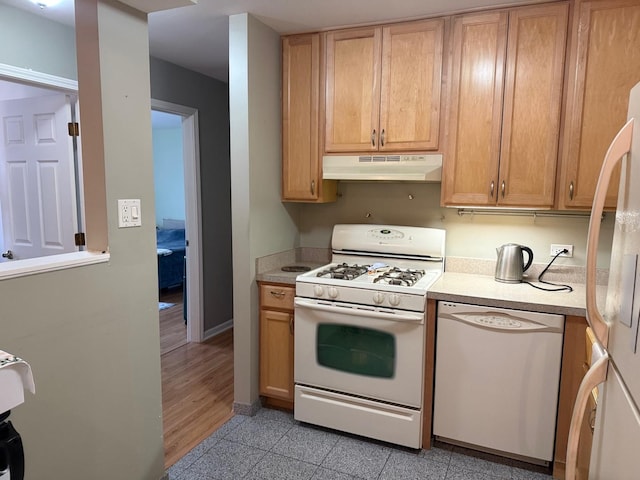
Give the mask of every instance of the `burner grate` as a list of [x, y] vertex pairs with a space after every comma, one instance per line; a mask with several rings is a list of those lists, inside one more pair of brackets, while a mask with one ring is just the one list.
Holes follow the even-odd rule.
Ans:
[[420, 280], [424, 276], [425, 272], [424, 270], [410, 269], [403, 269], [395, 267], [379, 275], [374, 279], [374, 283], [378, 283], [391, 285], [412, 286]]
[[316, 277], [322, 277], [346, 280], [352, 280], [368, 272], [369, 265], [363, 265], [342, 263], [342, 264], [330, 266], [329, 268], [324, 269], [317, 273]]

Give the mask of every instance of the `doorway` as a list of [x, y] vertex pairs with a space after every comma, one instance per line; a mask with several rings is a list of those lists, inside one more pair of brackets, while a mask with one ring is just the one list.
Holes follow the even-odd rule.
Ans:
[[204, 337], [203, 305], [202, 298], [202, 262], [201, 239], [201, 195], [199, 163], [198, 118], [198, 113], [196, 109], [163, 101], [152, 99], [151, 104], [152, 111], [162, 112], [177, 116], [181, 119], [182, 139], [182, 155], [184, 182], [184, 219], [186, 252], [184, 269], [185, 273], [184, 290], [185, 313], [187, 342], [202, 342]]

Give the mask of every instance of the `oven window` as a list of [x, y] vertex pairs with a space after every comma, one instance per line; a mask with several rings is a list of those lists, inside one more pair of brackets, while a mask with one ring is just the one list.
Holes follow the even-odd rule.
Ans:
[[345, 372], [374, 377], [390, 378], [394, 376], [396, 356], [396, 344], [394, 336], [383, 331], [346, 325], [326, 324], [318, 324], [316, 339], [317, 363], [323, 366]]

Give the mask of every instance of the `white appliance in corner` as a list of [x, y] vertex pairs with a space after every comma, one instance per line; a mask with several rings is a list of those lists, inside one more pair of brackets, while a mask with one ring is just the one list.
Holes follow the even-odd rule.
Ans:
[[[613, 141], [605, 157], [595, 194], [587, 246], [587, 319], [596, 336], [592, 366], [585, 376], [578, 392], [572, 419], [567, 452], [567, 480], [576, 479], [576, 462], [580, 430], [588, 398], [593, 388], [598, 387], [599, 393], [589, 472], [589, 479], [608, 480], [640, 479], [638, 463], [640, 448], [640, 349], [638, 343], [638, 329], [640, 310], [640, 83], [632, 89], [629, 104], [629, 120]], [[596, 300], [595, 267], [601, 215], [612, 171], [622, 157], [622, 167], [611, 257], [610, 274], [604, 313], [600, 313]]]

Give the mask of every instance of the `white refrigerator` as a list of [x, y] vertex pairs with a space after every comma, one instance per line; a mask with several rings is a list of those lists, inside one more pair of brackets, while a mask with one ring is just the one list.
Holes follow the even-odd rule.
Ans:
[[[594, 200], [587, 247], [587, 319], [596, 336], [591, 367], [585, 376], [579, 390], [573, 414], [567, 452], [567, 480], [574, 480], [576, 472], [576, 459], [580, 429], [588, 396], [595, 386], [599, 393], [588, 478], [598, 480], [611, 480], [640, 479], [640, 348], [638, 342], [638, 330], [640, 309], [640, 83], [630, 91], [628, 122], [613, 141], [604, 160]], [[613, 169], [618, 164], [622, 166], [611, 256], [609, 280], [604, 311], [600, 313], [596, 298], [595, 272], [597, 247], [604, 199]]]

